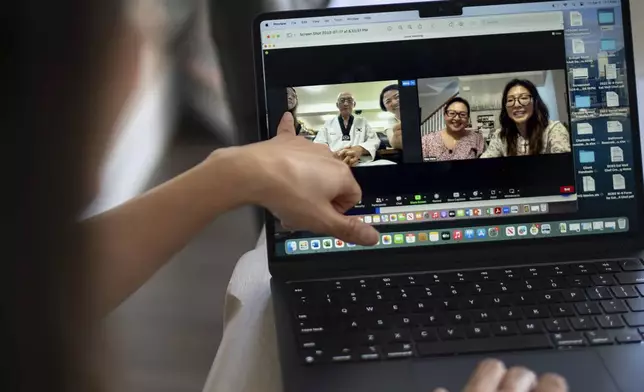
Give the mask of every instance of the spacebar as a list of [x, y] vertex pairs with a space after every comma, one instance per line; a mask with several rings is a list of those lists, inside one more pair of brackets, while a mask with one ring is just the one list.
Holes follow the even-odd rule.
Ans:
[[421, 343], [417, 345], [418, 352], [420, 356], [430, 356], [492, 352], [520, 350], [540, 349], [554, 347], [546, 335], [527, 335], [525, 336], [506, 337], [500, 338], [463, 340], [457, 341], [446, 341], [430, 343]]

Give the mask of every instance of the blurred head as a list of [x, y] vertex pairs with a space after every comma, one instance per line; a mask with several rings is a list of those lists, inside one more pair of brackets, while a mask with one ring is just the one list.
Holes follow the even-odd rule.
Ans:
[[337, 100], [336, 105], [339, 110], [340, 114], [344, 117], [348, 117], [352, 114], [356, 104], [355, 100], [351, 92], [344, 92], [339, 94]]
[[446, 127], [448, 131], [456, 133], [465, 131], [469, 124], [470, 106], [468, 101], [462, 98], [454, 97], [446, 103], [444, 111], [444, 118]]
[[294, 112], [297, 108], [298, 104], [298, 99], [296, 90], [292, 87], [287, 87], [287, 99], [288, 111]]
[[542, 136], [549, 123], [549, 112], [547, 107], [542, 100], [536, 87], [533, 83], [527, 80], [516, 79], [509, 82], [506, 86], [503, 93], [503, 105], [500, 116], [501, 130], [501, 137], [505, 139], [508, 146], [508, 155], [512, 156], [516, 155], [516, 142], [519, 132], [519, 128], [525, 127], [526, 137], [530, 144], [530, 155], [537, 155], [543, 146]]
[[393, 84], [388, 86], [383, 89], [380, 95], [380, 101], [379, 99], [381, 110], [394, 114], [397, 119], [400, 119], [399, 89], [397, 84]]

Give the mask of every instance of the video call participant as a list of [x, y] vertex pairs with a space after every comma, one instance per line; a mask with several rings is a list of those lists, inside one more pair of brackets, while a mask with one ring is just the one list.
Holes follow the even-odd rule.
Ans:
[[485, 147], [485, 143], [482, 135], [474, 131], [468, 129], [470, 113], [470, 106], [467, 100], [458, 97], [454, 97], [447, 102], [444, 109], [445, 129], [423, 136], [422, 141], [423, 159], [431, 161], [445, 161], [474, 159], [478, 158], [483, 154]]
[[337, 158], [351, 166], [354, 166], [361, 163], [373, 161], [376, 156], [376, 152], [381, 142], [375, 131], [373, 131], [366, 120], [362, 117], [352, 115], [356, 104], [353, 95], [349, 92], [344, 92], [339, 94], [336, 104], [339, 111], [339, 116], [327, 121], [324, 125], [318, 132], [314, 140], [315, 143], [326, 144]]
[[486, 158], [566, 153], [571, 151], [571, 144], [569, 132], [560, 121], [550, 121], [548, 108], [541, 98], [535, 85], [531, 81], [515, 79], [509, 82], [503, 92], [503, 106], [500, 116], [501, 129], [495, 132], [486, 151], [482, 157]]
[[380, 95], [379, 101], [381, 109], [394, 115], [394, 118], [390, 120], [390, 124], [385, 130], [386, 135], [392, 148], [402, 150], [402, 131], [400, 117], [399, 89], [397, 84], [392, 84], [383, 89]]
[[305, 128], [301, 122], [297, 118], [297, 109], [299, 102], [296, 90], [292, 87], [287, 87], [287, 111], [291, 113], [293, 117], [296, 134], [297, 135], [307, 136], [313, 134], [309, 130]]

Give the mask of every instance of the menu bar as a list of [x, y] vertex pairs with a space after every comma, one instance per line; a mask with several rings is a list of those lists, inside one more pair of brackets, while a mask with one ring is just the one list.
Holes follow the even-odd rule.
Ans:
[[334, 26], [353, 24], [362, 24], [388, 22], [416, 20], [420, 18], [418, 10], [376, 13], [345, 15], [330, 15], [317, 17], [284, 19], [263, 21], [261, 25], [261, 31], [281, 30], [290, 28], [305, 27]]
[[412, 231], [381, 233], [380, 240], [377, 245], [368, 247], [350, 244], [335, 238], [314, 238], [286, 241], [285, 246], [286, 255], [296, 255], [374, 249], [414, 247], [441, 245], [452, 245], [473, 242], [489, 242], [535, 238], [568, 237], [595, 234], [623, 233], [629, 231], [629, 222], [627, 218], [614, 218], [587, 220], [578, 220], [551, 222], [485, 226], [475, 227], [466, 227], [428, 231]]

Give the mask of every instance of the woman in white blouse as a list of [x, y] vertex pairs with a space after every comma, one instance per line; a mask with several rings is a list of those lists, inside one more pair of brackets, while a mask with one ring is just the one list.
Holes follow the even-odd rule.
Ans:
[[500, 117], [501, 128], [494, 133], [489, 145], [482, 158], [566, 153], [572, 151], [569, 130], [560, 121], [550, 121], [549, 110], [541, 98], [535, 85], [531, 81], [515, 79], [508, 83], [504, 90], [503, 97], [503, 106]]

